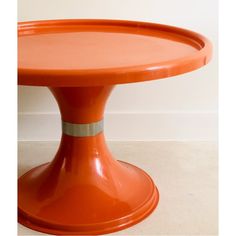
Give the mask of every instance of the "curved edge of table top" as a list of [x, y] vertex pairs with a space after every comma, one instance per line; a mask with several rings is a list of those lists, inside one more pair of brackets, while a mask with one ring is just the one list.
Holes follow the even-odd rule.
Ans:
[[192, 31], [172, 26], [154, 23], [132, 21], [116, 20], [78, 19], [80, 20], [49, 20], [25, 22], [18, 22], [18, 34], [21, 36], [28, 32], [34, 32], [34, 30], [40, 27], [40, 30], [47, 30], [51, 27], [66, 27], [78, 24], [87, 25], [100, 25], [113, 26], [138, 27], [172, 33], [185, 37], [199, 45], [199, 49], [190, 55], [177, 59], [156, 63], [134, 66], [95, 69], [83, 70], [43, 70], [22, 68], [18, 68], [18, 84], [21, 85], [58, 87], [92, 86], [99, 86], [131, 83], [166, 78], [192, 71], [197, 69], [205, 65], [210, 61], [212, 54], [212, 44], [207, 38], [202, 35]]

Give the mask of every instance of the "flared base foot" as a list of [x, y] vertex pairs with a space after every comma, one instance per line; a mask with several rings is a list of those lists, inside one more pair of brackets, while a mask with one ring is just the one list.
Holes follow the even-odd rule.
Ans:
[[93, 178], [92, 175], [88, 182], [84, 181], [83, 174], [79, 175], [67, 174], [61, 170], [57, 175], [57, 181], [50, 181], [50, 174], [53, 170], [50, 163], [39, 166], [29, 171], [19, 179], [18, 186], [19, 191], [18, 200], [18, 222], [29, 228], [46, 233], [60, 235], [99, 235], [118, 231], [133, 225], [139, 222], [148, 216], [156, 207], [159, 199], [159, 195], [158, 191], [150, 177], [142, 170], [130, 164], [124, 162], [116, 161], [110, 173], [113, 178], [112, 182], [105, 179]]

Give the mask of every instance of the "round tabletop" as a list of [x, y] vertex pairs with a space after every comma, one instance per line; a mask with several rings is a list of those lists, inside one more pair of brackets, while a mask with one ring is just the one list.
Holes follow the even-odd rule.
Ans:
[[210, 60], [212, 49], [211, 43], [203, 36], [197, 33], [187, 30], [170, 26], [158, 24], [142, 22], [114, 20], [50, 20], [42, 21], [22, 22], [18, 24], [18, 84], [23, 85], [46, 86], [52, 87], [89, 86], [110, 85], [143, 81], [164, 78], [180, 74], [194, 70], [203, 66]]

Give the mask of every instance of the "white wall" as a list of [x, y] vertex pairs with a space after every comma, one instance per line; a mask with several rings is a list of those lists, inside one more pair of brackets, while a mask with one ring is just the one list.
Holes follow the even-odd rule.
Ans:
[[[216, 0], [48, 0], [18, 0], [18, 20], [22, 21], [46, 19], [79, 18], [96, 18], [123, 19], [156, 22], [187, 28], [205, 35], [212, 41], [214, 48], [214, 57], [210, 64], [205, 67], [190, 73], [163, 80], [117, 86], [110, 98], [106, 110], [106, 135], [108, 139], [134, 140], [138, 139], [149, 140], [187, 140], [212, 140], [217, 138], [217, 36], [218, 6]], [[18, 100], [19, 120], [19, 140], [54, 140], [60, 138], [60, 120], [58, 108], [54, 99], [46, 88], [38, 87], [20, 87]]]

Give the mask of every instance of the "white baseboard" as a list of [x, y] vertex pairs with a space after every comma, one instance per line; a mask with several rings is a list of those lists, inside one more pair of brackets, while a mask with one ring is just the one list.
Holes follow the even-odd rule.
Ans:
[[[105, 134], [108, 140], [128, 140], [132, 141], [137, 140], [149, 141], [156, 140], [205, 140], [213, 141], [217, 140], [217, 112], [167, 112], [135, 113], [121, 112], [123, 113], [110, 112], [105, 114]], [[61, 122], [60, 115], [56, 113], [20, 113], [18, 119], [18, 141], [55, 141], [60, 139], [61, 133]]]

